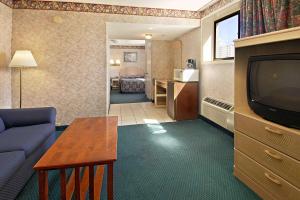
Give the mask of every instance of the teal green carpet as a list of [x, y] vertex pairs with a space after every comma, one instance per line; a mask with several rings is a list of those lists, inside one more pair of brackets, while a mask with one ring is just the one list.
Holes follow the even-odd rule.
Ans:
[[130, 103], [148, 102], [151, 101], [146, 97], [145, 93], [120, 93], [120, 91], [118, 90], [111, 90], [110, 99], [110, 103], [113, 104]]
[[[233, 137], [225, 131], [215, 127], [200, 119], [198, 120], [169, 123], [146, 125], [136, 125], [119, 127], [118, 150], [118, 159], [114, 167], [115, 200], [197, 200], [201, 199], [206, 200], [235, 200], [259, 199], [255, 193], [254, 193], [233, 176]], [[18, 200], [24, 199], [33, 200], [37, 199], [37, 176], [34, 175], [20, 194]], [[54, 171], [50, 173], [50, 200], [59, 199], [59, 186], [58, 173]], [[104, 180], [101, 196], [102, 200], [106, 199], [106, 183]]]

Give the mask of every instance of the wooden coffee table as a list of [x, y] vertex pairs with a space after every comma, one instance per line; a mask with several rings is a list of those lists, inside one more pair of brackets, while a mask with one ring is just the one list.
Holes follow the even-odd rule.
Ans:
[[[33, 168], [38, 171], [39, 179], [39, 194], [41, 200], [48, 200], [48, 170], [52, 170], [56, 169], [60, 170], [60, 177], [61, 199], [68, 200], [72, 198], [74, 192], [76, 199], [85, 199], [87, 190], [89, 190], [89, 199], [100, 199], [100, 195], [104, 170], [104, 165], [107, 165], [108, 172], [107, 179], [107, 192], [109, 200], [113, 200], [113, 165], [117, 158], [117, 117], [97, 117], [93, 118], [83, 118], [75, 119], [72, 123], [42, 157]], [[67, 182], [66, 169], [68, 168], [72, 168], [72, 174]], [[81, 176], [81, 172], [83, 172], [82, 178]]]

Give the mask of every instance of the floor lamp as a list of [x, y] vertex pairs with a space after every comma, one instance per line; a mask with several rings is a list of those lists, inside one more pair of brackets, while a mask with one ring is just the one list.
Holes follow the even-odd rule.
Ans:
[[24, 50], [17, 50], [14, 55], [9, 66], [9, 67], [14, 68], [19, 68], [20, 80], [20, 108], [22, 108], [22, 68], [33, 67], [37, 67], [37, 64], [31, 52], [32, 51]]

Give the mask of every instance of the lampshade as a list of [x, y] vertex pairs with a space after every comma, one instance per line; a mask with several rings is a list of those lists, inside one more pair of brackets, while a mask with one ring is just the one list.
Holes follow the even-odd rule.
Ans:
[[17, 50], [14, 55], [9, 66], [10, 67], [37, 67], [37, 64], [31, 52], [32, 51], [26, 50]]

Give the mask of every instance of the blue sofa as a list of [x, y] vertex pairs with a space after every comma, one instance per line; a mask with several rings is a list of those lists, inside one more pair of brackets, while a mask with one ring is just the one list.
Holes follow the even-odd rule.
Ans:
[[53, 143], [56, 139], [55, 128], [56, 112], [55, 108], [49, 107], [45, 108], [15, 109], [0, 109], [0, 199], [11, 200], [15, 199], [18, 194], [32, 175], [34, 173], [33, 166]]

